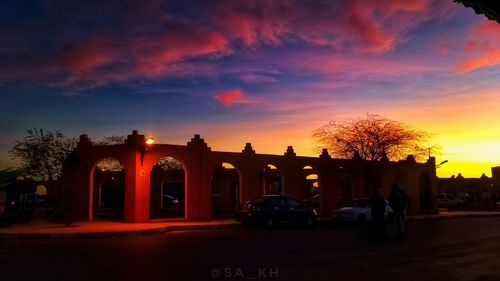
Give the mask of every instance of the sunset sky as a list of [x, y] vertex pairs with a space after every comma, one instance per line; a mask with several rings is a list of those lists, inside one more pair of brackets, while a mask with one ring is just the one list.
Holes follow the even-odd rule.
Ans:
[[283, 154], [288, 145], [293, 145], [297, 155], [317, 156], [312, 131], [329, 121], [362, 116], [369, 111], [432, 133], [434, 142], [443, 146], [444, 153], [437, 156], [437, 161], [450, 160], [437, 170], [439, 176], [447, 177], [459, 173], [467, 177], [479, 177], [482, 173], [491, 176], [491, 166], [500, 166], [500, 25], [451, 0], [349, 1], [302, 0], [274, 1], [136, 1], [130, 0], [0, 1], [0, 168], [15, 166], [7, 152], [27, 130], [34, 127], [61, 131], [69, 137], [87, 133], [93, 140], [108, 135], [126, 135], [136, 128], [141, 133], [155, 136], [160, 143], [184, 144], [196, 133], [200, 134], [213, 150], [240, 151], [250, 141], [257, 153]]

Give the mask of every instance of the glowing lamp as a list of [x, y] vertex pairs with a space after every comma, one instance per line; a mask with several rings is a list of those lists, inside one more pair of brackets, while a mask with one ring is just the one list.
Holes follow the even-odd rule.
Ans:
[[152, 137], [148, 137], [145, 142], [147, 146], [148, 145], [149, 146], [154, 144], [155, 143], [155, 139]]
[[141, 147], [141, 157], [140, 155], [141, 166], [143, 165], [144, 155], [147, 150], [148, 150], [148, 147], [153, 146], [151, 145], [155, 144], [155, 139], [152, 137], [147, 137], [145, 140], [145, 146]]

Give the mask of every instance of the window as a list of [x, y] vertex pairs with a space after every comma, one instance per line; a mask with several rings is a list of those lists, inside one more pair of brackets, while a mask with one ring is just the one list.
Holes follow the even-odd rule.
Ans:
[[369, 201], [367, 200], [354, 200], [352, 203], [352, 207], [358, 207], [362, 208], [369, 207]]

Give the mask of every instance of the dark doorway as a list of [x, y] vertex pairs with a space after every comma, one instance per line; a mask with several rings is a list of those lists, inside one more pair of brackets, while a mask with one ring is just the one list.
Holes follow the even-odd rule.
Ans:
[[212, 215], [216, 217], [232, 217], [234, 216], [239, 204], [239, 174], [236, 168], [232, 165], [228, 163], [224, 163], [215, 169], [212, 176]]
[[175, 159], [171, 157], [165, 157], [158, 160], [151, 171], [150, 190], [150, 215], [151, 219], [181, 218], [185, 217], [185, 172], [182, 165]]
[[92, 193], [93, 219], [102, 220], [124, 220], [125, 182], [125, 172], [123, 164], [118, 160], [114, 158], [104, 158], [97, 163], [93, 175], [93, 188]]
[[420, 175], [419, 182], [420, 205], [421, 210], [427, 210], [432, 209], [432, 196], [431, 183], [430, 178], [428, 174], [425, 173]]

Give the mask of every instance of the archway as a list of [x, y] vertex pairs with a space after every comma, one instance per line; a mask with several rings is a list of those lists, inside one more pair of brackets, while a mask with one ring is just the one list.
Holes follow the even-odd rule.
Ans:
[[318, 174], [315, 174], [314, 173], [306, 175], [305, 180], [305, 192], [306, 198], [319, 194], [318, 184], [319, 180], [319, 178]]
[[275, 165], [271, 164], [268, 164], [263, 167], [263, 193], [266, 194], [284, 194], [283, 183], [282, 175], [281, 174], [279, 170]]
[[150, 219], [175, 218], [183, 218], [185, 215], [185, 176], [186, 174], [183, 165], [176, 159], [172, 157], [163, 157], [158, 160], [153, 167], [150, 176]]
[[47, 188], [43, 185], [39, 185], [35, 187], [37, 188], [36, 189], [35, 194], [38, 196], [46, 196], [47, 194]]
[[304, 182], [304, 186], [305, 190], [304, 191], [307, 204], [311, 207], [315, 209], [319, 212], [320, 208], [320, 197], [321, 195], [319, 187], [319, 176], [312, 171], [312, 167], [309, 169], [305, 168], [311, 166], [307, 166], [302, 169], [306, 172], [306, 174], [305, 178]]
[[123, 220], [124, 216], [125, 184], [125, 173], [124, 166], [116, 158], [104, 158], [97, 163], [94, 169], [93, 176], [93, 189], [92, 193], [93, 207], [93, 219], [118, 220]]
[[211, 183], [212, 189], [212, 202], [211, 207], [213, 216], [218, 217], [234, 216], [240, 202], [239, 201], [240, 173], [231, 163], [222, 163], [221, 165], [217, 166], [212, 174], [212, 179]]
[[35, 194], [35, 198], [34, 202], [36, 207], [44, 207], [47, 202], [48, 196], [47, 189], [48, 188], [43, 185], [37, 185], [36, 187]]
[[427, 210], [432, 209], [432, 193], [430, 177], [427, 173], [422, 173], [419, 178], [419, 188], [420, 204], [420, 208], [423, 210]]

